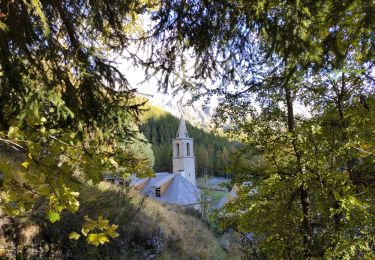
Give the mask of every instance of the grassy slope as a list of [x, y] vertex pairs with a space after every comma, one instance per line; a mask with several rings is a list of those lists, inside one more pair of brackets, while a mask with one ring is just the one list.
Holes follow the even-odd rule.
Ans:
[[[78, 213], [73, 215], [67, 212], [63, 214], [61, 221], [51, 224], [45, 220], [45, 202], [39, 201], [33, 211], [23, 217], [11, 218], [4, 216], [0, 213], [0, 259], [57, 259], [148, 259], [156, 257], [163, 259], [227, 259], [227, 255], [220, 245], [218, 240], [202, 221], [194, 216], [191, 211], [176, 207], [162, 205], [149, 199], [144, 200], [134, 191], [122, 189], [113, 186], [107, 183], [103, 183], [98, 186], [81, 184], [80, 197], [81, 206]], [[82, 238], [77, 241], [68, 240], [68, 234], [72, 231], [79, 231], [85, 214], [94, 219], [101, 214], [117, 225], [120, 236], [108, 244], [97, 247], [87, 245], [86, 241]], [[18, 164], [14, 163], [14, 179], [22, 182], [22, 175], [17, 173]], [[0, 160], [6, 160], [10, 159], [0, 154]]]
[[229, 192], [221, 191], [209, 191], [211, 192], [210, 195], [212, 198], [212, 205], [217, 205], [217, 204], [223, 196], [224, 196]]
[[[163, 259], [226, 259], [226, 255], [213, 234], [202, 221], [178, 207], [164, 206], [149, 199], [144, 200], [136, 193], [132, 191], [119, 189], [103, 182], [99, 187], [85, 186], [81, 191], [81, 198], [82, 204], [78, 214], [65, 214], [60, 222], [53, 224], [44, 221], [41, 214], [36, 213], [24, 218], [10, 219], [4, 217], [0, 218], [0, 249], [0, 253], [14, 259], [16, 255], [27, 259], [31, 257], [56, 259], [63, 258], [86, 259], [141, 259], [157, 257]], [[77, 241], [72, 241], [67, 238], [69, 233], [74, 230], [79, 231], [81, 222], [84, 215], [88, 215], [93, 218], [99, 215], [107, 217], [111, 222], [119, 225], [118, 231], [121, 235], [110, 243], [99, 247], [89, 246], [82, 238]], [[138, 208], [140, 203], [144, 203], [142, 208]], [[39, 213], [43, 211], [41, 206]]]

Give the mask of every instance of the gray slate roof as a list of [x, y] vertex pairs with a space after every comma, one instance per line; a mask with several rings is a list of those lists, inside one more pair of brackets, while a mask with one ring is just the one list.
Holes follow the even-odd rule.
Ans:
[[[155, 173], [156, 176], [148, 179], [145, 186], [141, 191], [143, 194], [147, 195], [152, 198], [161, 202], [171, 204], [184, 206], [188, 205], [199, 204], [200, 202], [200, 189], [198, 188], [187, 179], [180, 174], [162, 173]], [[160, 186], [158, 185], [170, 181], [170, 182], [166, 190], [160, 197], [156, 197], [155, 187]], [[140, 179], [137, 180], [133, 175], [132, 179], [132, 183], [139, 183]]]
[[181, 205], [185, 205], [198, 204], [200, 201], [200, 190], [187, 179], [180, 175], [175, 175], [173, 179], [167, 189], [164, 193], [159, 199], [159, 200], [169, 204]]

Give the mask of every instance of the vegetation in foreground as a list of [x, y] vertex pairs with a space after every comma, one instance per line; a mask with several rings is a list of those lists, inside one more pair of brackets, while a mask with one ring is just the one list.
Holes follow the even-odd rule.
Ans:
[[[122, 53], [137, 65], [143, 65], [147, 72], [146, 77], [158, 76], [160, 89], [195, 91], [196, 96], [220, 96], [219, 123], [230, 123], [232, 132], [250, 147], [256, 146], [260, 161], [247, 158], [237, 165], [238, 184], [243, 186], [238, 198], [222, 215], [224, 223], [252, 236], [256, 246], [252, 254], [258, 258], [374, 258], [374, 137], [374, 73], [375, 5], [374, 1], [354, 0], [275, 1], [271, 0], [215, 1], [137, 0], [89, 1], [3, 0], [0, 5], [0, 142], [8, 149], [20, 153], [21, 174], [15, 174], [7, 161], [1, 161], [0, 168], [3, 173], [0, 196], [2, 213], [21, 219], [37, 209], [40, 197], [47, 205], [43, 215], [56, 224], [64, 215], [79, 212], [79, 193], [82, 182], [76, 183], [76, 173], [87, 181], [98, 182], [103, 171], [117, 171], [125, 175], [132, 173], [150, 174], [150, 162], [127, 146], [134, 141], [140, 104], [134, 102], [134, 93], [125, 77], [108, 58], [108, 53]], [[95, 244], [108, 241], [117, 235], [104, 219], [90, 217], [81, 225], [90, 229], [105, 225], [107, 236], [92, 233], [88, 242]], [[309, 117], [298, 115], [294, 109], [298, 102], [311, 108]], [[151, 18], [151, 28], [142, 31], [141, 14]], [[72, 238], [84, 239], [77, 232]], [[142, 54], [134, 53], [135, 49], [142, 50]]]
[[[38, 204], [41, 199], [47, 205], [44, 209], [44, 216], [52, 223], [58, 222], [66, 212], [77, 213], [81, 203], [79, 193], [84, 182], [98, 183], [105, 172], [114, 172], [125, 177], [133, 173], [143, 177], [152, 174], [152, 159], [147, 152], [147, 145], [138, 141], [143, 137], [138, 133], [137, 119], [142, 106], [142, 101], [138, 101], [126, 78], [107, 56], [110, 51], [120, 52], [129, 43], [129, 36], [141, 32], [138, 24], [139, 16], [157, 5], [154, 1], [54, 1], [35, 0], [29, 1], [5, 1], [0, 2], [0, 152], [7, 154], [7, 158], [0, 158], [0, 168], [2, 181], [0, 187], [0, 206], [3, 214], [21, 219], [39, 209]], [[117, 236], [116, 227], [105, 220], [89, 216], [81, 220], [82, 232], [69, 234], [72, 239], [87, 235], [87, 242], [94, 245], [104, 243]], [[100, 226], [105, 232], [91, 232]], [[18, 164], [15, 170], [13, 162]]]
[[[97, 186], [84, 185], [80, 191], [80, 199], [83, 203], [76, 214], [64, 213], [60, 221], [52, 224], [43, 219], [43, 209], [46, 205], [40, 205], [40, 211], [24, 218], [12, 218], [5, 216], [1, 216], [0, 228], [2, 236], [0, 243], [1, 251], [1, 256], [11, 258], [17, 257], [26, 259], [35, 258], [58, 259], [67, 259], [71, 258], [78, 259], [148, 259], [156, 258], [172, 259], [176, 258], [183, 259], [227, 259], [228, 255], [223, 249], [218, 240], [205, 224], [199, 218], [199, 213], [194, 210], [162, 205], [157, 202], [142, 197], [133, 191], [106, 183], [101, 183]], [[82, 236], [77, 240], [68, 239], [68, 234], [73, 230], [79, 230], [82, 219], [87, 215], [97, 217], [102, 216], [118, 226], [117, 231], [120, 235], [106, 244], [97, 246], [89, 245]]]
[[[252, 254], [256, 258], [274, 259], [353, 258], [374, 258], [375, 228], [374, 166], [375, 144], [374, 112], [375, 26], [375, 2], [358, 0], [273, 1], [256, 0], [250, 1], [199, 1], [166, 1], [154, 18], [161, 23], [155, 25], [159, 37], [148, 42], [164, 46], [169, 50], [168, 55], [163, 52], [152, 53], [145, 62], [165, 77], [160, 82], [165, 89], [170, 86], [168, 79], [175, 78], [173, 89], [192, 91], [194, 97], [210, 96], [219, 97], [217, 123], [230, 125], [230, 134], [241, 139], [248, 152], [242, 157], [237, 154], [231, 172], [238, 173], [237, 184], [242, 187], [237, 200], [233, 201], [220, 215], [223, 225], [235, 227], [241, 233], [250, 234], [256, 247]], [[309, 110], [307, 114], [298, 113], [296, 108], [301, 103]]]

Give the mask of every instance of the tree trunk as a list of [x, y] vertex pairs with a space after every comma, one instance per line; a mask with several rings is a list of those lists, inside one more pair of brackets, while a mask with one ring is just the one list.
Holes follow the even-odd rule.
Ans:
[[[310, 202], [307, 190], [305, 188], [303, 182], [300, 187], [300, 200], [302, 207], [303, 217], [302, 226], [304, 233], [305, 257], [308, 258], [311, 256], [310, 252], [311, 246], [313, 242], [312, 235], [312, 227], [310, 221]], [[285, 95], [287, 107], [287, 116], [288, 130], [292, 135], [292, 144], [298, 167], [299, 174], [305, 174], [301, 163], [301, 156], [296, 144], [295, 127], [294, 113], [293, 106], [293, 99], [290, 87], [285, 86]]]

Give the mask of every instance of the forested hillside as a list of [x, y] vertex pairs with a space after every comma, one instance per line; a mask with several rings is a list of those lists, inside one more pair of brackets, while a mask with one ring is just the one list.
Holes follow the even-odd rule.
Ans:
[[[151, 143], [155, 158], [155, 163], [154, 167], [155, 171], [172, 171], [172, 149], [171, 140], [176, 137], [176, 133], [178, 128], [179, 119], [175, 117], [166, 111], [160, 108], [152, 106], [144, 115], [142, 119], [144, 123], [140, 127], [140, 129], [150, 143]], [[205, 170], [208, 175], [222, 176], [226, 175], [225, 169], [228, 163], [229, 154], [235, 150], [238, 145], [234, 142], [229, 141], [228, 139], [212, 132], [208, 132], [202, 129], [193, 126], [187, 122], [187, 128], [190, 137], [194, 138], [194, 150], [196, 158], [196, 172], [198, 176], [203, 175]]]

